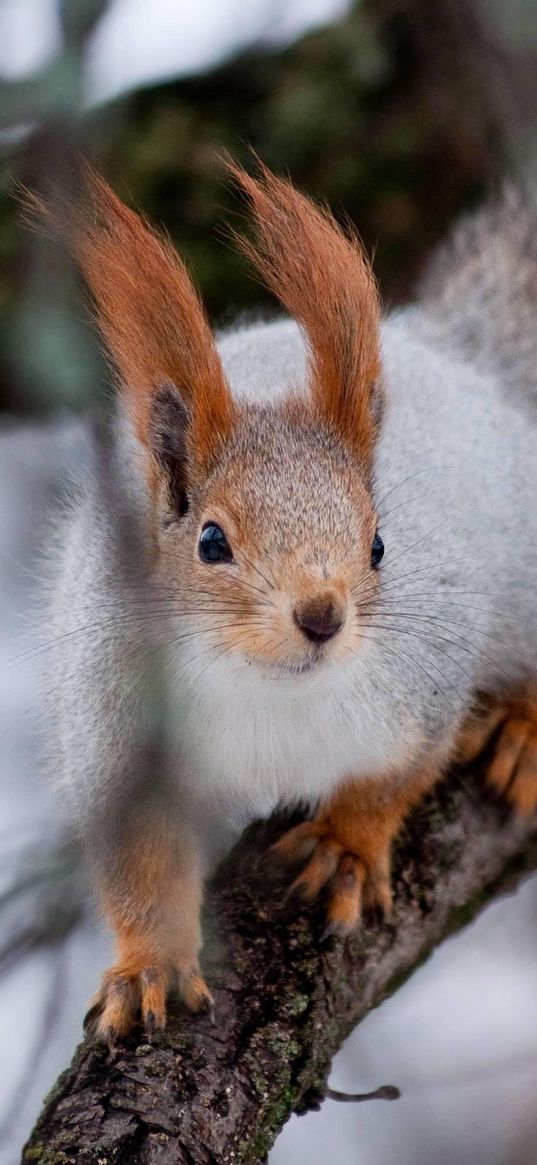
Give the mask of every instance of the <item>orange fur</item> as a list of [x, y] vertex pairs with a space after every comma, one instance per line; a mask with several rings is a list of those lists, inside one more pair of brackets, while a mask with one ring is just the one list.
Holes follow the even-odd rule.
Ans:
[[504, 700], [484, 701], [466, 721], [457, 741], [457, 758], [460, 763], [469, 763], [487, 748], [489, 752], [485, 773], [485, 779], [495, 793], [504, 799], [515, 811], [523, 816], [530, 816], [537, 808], [537, 690], [535, 686], [526, 692], [516, 693]]
[[380, 906], [386, 913], [391, 907], [391, 848], [408, 813], [439, 780], [451, 760], [465, 765], [490, 750], [485, 776], [495, 793], [505, 799], [514, 811], [526, 817], [537, 810], [537, 690], [532, 690], [503, 700], [486, 700], [465, 720], [451, 756], [432, 757], [405, 781], [385, 775], [382, 780], [350, 781], [341, 787], [313, 821], [302, 824], [285, 834], [274, 847], [276, 854], [286, 862], [307, 862], [290, 888], [312, 901], [328, 884], [327, 933], [346, 935], [358, 924], [364, 906]]
[[327, 913], [327, 933], [346, 935], [358, 924], [363, 908], [379, 907], [387, 914], [391, 909], [391, 848], [407, 814], [435, 784], [442, 774], [440, 764], [433, 758], [406, 781], [383, 779], [350, 781], [341, 787], [313, 821], [296, 827], [283, 837], [274, 848], [277, 855], [289, 862], [308, 859], [304, 868], [292, 884], [291, 890], [310, 900], [314, 900], [326, 885], [330, 886]]
[[[303, 635], [293, 617], [293, 611], [321, 609], [329, 601], [344, 619], [344, 625], [331, 646], [331, 658], [344, 658], [350, 650], [358, 650], [365, 627], [354, 617], [352, 591], [357, 579], [369, 570], [371, 541], [376, 528], [376, 516], [359, 473], [352, 478], [343, 470], [342, 483], [351, 496], [359, 535], [352, 537], [344, 560], [326, 544], [324, 566], [304, 560], [304, 546], [291, 542], [284, 551], [278, 550], [273, 558], [269, 543], [265, 542], [267, 527], [262, 523], [252, 524], [253, 497], [245, 488], [237, 489], [237, 482], [247, 483], [253, 474], [249, 458], [239, 455], [233, 460], [233, 474], [217, 475], [211, 482], [200, 518], [200, 525], [209, 520], [217, 522], [226, 532], [241, 571], [226, 574], [226, 600], [236, 617], [220, 622], [217, 643], [260, 663], [277, 664], [303, 661], [306, 649]], [[222, 604], [222, 583], [219, 571], [210, 571], [198, 561], [192, 565], [192, 584], [196, 593], [217, 609]], [[167, 554], [161, 557], [161, 576], [166, 585], [171, 585], [184, 568], [178, 545], [171, 542]], [[264, 560], [270, 563], [270, 578], [263, 579], [255, 564]], [[369, 595], [374, 596], [379, 585], [378, 573], [370, 572]], [[302, 409], [299, 416], [303, 424]]]
[[366, 465], [370, 464], [376, 428], [373, 394], [380, 369], [379, 344], [379, 301], [374, 277], [359, 240], [349, 231], [345, 235], [327, 209], [318, 209], [289, 183], [277, 177], [260, 163], [260, 177], [256, 180], [235, 164], [229, 162], [229, 170], [249, 199], [257, 231], [256, 244], [237, 237], [238, 244], [259, 270], [264, 282], [305, 330], [310, 346], [311, 391], [317, 416], [357, 450]]
[[91, 1014], [99, 1036], [110, 1043], [127, 1033], [133, 1025], [139, 1008], [148, 1035], [165, 1024], [167, 992], [175, 979], [185, 1004], [194, 1011], [213, 1003], [199, 970], [198, 953], [200, 944], [199, 921], [201, 887], [192, 876], [192, 856], [163, 823], [149, 815], [139, 822], [130, 842], [118, 860], [114, 871], [101, 886], [103, 909], [116, 935], [116, 963], [104, 973], [100, 990], [94, 1000]]
[[25, 197], [26, 206], [33, 216], [45, 221], [66, 240], [82, 270], [95, 301], [97, 321], [120, 377], [139, 437], [148, 443], [152, 394], [169, 381], [176, 387], [192, 413], [191, 444], [196, 460], [205, 468], [214, 461], [218, 448], [232, 427], [235, 410], [205, 313], [185, 267], [168, 241], [157, 233], [136, 213], [125, 206], [101, 177], [86, 162], [82, 166], [84, 196], [73, 206], [55, 208], [31, 194]]

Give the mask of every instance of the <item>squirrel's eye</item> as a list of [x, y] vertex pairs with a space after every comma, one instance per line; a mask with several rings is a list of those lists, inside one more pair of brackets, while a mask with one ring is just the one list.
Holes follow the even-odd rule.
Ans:
[[201, 560], [207, 563], [228, 563], [232, 561], [233, 557], [229, 544], [224, 533], [220, 527], [213, 523], [207, 523], [203, 528], [199, 541], [198, 548]]
[[384, 544], [380, 536], [377, 531], [372, 543], [371, 554], [371, 564], [372, 568], [377, 568], [382, 560], [384, 553]]

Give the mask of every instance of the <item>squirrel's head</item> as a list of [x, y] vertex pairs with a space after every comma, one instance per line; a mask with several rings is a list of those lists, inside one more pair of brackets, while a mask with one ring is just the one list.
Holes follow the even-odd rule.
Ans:
[[375, 594], [382, 548], [371, 490], [372, 463], [381, 408], [378, 295], [372, 271], [353, 232], [343, 232], [332, 217], [262, 166], [256, 180], [235, 166], [229, 167], [250, 202], [257, 242], [240, 242], [265, 281], [303, 330], [309, 355], [306, 382], [271, 405], [244, 403], [232, 397], [204, 311], [186, 270], [166, 239], [154, 233], [91, 169], [85, 168], [85, 196], [67, 217], [69, 241], [94, 297], [98, 322], [119, 376], [121, 394], [138, 438], [153, 504], [157, 574], [177, 600], [177, 609], [218, 651], [239, 653], [242, 658], [297, 673], [309, 671], [321, 660], [337, 659], [359, 650], [363, 637], [358, 623], [357, 602]]

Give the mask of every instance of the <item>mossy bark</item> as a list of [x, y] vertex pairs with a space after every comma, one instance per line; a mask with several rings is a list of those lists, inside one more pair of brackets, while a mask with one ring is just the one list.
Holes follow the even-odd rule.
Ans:
[[209, 892], [208, 915], [215, 931], [205, 963], [216, 1000], [215, 1024], [209, 1016], [193, 1017], [172, 1004], [167, 1031], [150, 1046], [134, 1037], [119, 1047], [114, 1056], [87, 1040], [80, 1047], [48, 1098], [22, 1157], [23, 1165], [124, 1165], [250, 1165], [263, 1161], [286, 1119], [323, 1093], [331, 1061], [342, 1040], [367, 1012], [395, 991], [441, 939], [469, 922], [487, 901], [537, 866], [537, 824], [510, 820], [481, 794], [471, 775], [460, 773], [423, 804], [409, 822], [395, 854], [395, 911], [389, 922], [371, 922], [349, 941], [319, 944], [319, 915], [283, 901], [282, 885], [265, 854], [282, 823], [275, 820], [250, 827], [220, 869]]

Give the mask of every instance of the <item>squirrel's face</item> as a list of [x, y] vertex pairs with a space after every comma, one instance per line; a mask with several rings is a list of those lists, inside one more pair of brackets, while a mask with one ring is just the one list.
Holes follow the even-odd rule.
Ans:
[[189, 628], [219, 655], [229, 654], [269, 671], [300, 674], [343, 659], [365, 647], [356, 607], [375, 595], [378, 582], [377, 569], [382, 553], [373, 501], [357, 459], [334, 437], [312, 422], [288, 422], [284, 411], [250, 408], [242, 415], [214, 473], [193, 499], [190, 511], [164, 530], [161, 567], [168, 587], [174, 589], [187, 610]]
[[352, 228], [343, 232], [326, 208], [319, 208], [260, 163], [257, 179], [235, 166], [230, 167], [250, 204], [256, 238], [241, 243], [265, 282], [305, 334], [308, 353], [306, 381], [301, 395], [267, 409], [239, 404], [231, 390], [205, 314], [183, 263], [168, 243], [122, 203], [99, 176], [83, 165], [81, 198], [72, 206], [52, 206], [29, 195], [28, 207], [67, 238], [91, 289], [101, 330], [119, 375], [122, 398], [138, 440], [151, 496], [151, 513], [158, 518], [158, 571], [175, 614], [189, 623], [179, 641], [188, 646], [196, 636], [220, 653], [232, 652], [256, 665], [299, 673], [366, 648], [357, 611], [374, 598], [378, 580], [375, 569], [381, 553], [375, 511], [368, 486], [382, 409], [378, 295], [371, 267]]

